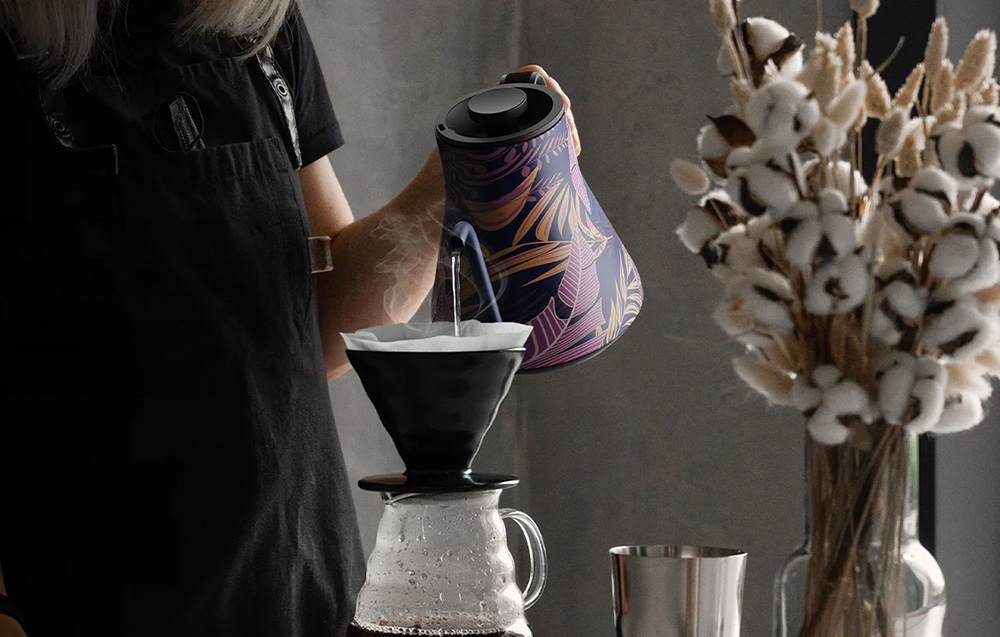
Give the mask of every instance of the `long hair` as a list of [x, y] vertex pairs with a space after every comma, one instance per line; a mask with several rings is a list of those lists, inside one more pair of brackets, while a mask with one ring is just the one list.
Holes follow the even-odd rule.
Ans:
[[[0, 25], [12, 39], [21, 55], [27, 56], [37, 71], [53, 85], [62, 85], [80, 73], [103, 44], [108, 28], [120, 9], [129, 0], [0, 0]], [[182, 39], [216, 35], [233, 36], [253, 36], [256, 43], [246, 54], [251, 56], [273, 38], [280, 28], [292, 0], [177, 0], [184, 7], [174, 29]], [[138, 0], [142, 2], [166, 2], [172, 0]]]

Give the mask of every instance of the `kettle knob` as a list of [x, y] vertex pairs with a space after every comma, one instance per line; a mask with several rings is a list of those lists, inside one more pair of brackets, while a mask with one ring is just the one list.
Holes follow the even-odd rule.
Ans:
[[528, 107], [528, 101], [526, 93], [518, 88], [501, 86], [476, 95], [468, 103], [468, 110], [470, 118], [474, 121], [489, 126], [513, 120], [525, 113]]

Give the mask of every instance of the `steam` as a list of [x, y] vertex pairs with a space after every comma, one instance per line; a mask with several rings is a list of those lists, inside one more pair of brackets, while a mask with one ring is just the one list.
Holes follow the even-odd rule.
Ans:
[[385, 313], [396, 323], [408, 322], [414, 311], [421, 313], [429, 306], [428, 301], [429, 284], [427, 280], [430, 263], [437, 263], [442, 226], [434, 211], [428, 210], [421, 214], [400, 214], [386, 215], [371, 231], [374, 240], [387, 242], [393, 247], [374, 266], [375, 273], [392, 281], [383, 294], [383, 305]]

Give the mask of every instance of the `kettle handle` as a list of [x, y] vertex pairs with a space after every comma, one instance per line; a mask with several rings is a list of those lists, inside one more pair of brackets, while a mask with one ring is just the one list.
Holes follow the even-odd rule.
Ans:
[[504, 74], [501, 78], [500, 83], [501, 84], [524, 83], [545, 86], [546, 84], [544, 77], [540, 72], [517, 72], [515, 73]]
[[527, 542], [530, 573], [528, 582], [522, 594], [526, 610], [536, 603], [545, 588], [547, 577], [547, 555], [541, 533], [537, 525], [530, 516], [518, 510], [506, 508], [499, 511], [501, 519], [510, 519], [517, 523]]

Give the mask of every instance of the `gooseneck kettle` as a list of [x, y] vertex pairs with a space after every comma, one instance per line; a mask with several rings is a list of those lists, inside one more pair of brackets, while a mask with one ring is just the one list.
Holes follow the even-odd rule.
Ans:
[[499, 85], [467, 94], [446, 107], [436, 122], [436, 137], [444, 173], [446, 203], [438, 272], [432, 295], [435, 321], [454, 320], [450, 257], [474, 241], [473, 259], [462, 259], [462, 278], [472, 278], [475, 284], [460, 286], [459, 311], [462, 319], [501, 320], [530, 324], [533, 329], [520, 370], [541, 370], [588, 358], [614, 342], [633, 322], [642, 306], [643, 290], [636, 267], [580, 172], [561, 95], [547, 87], [540, 73], [506, 74]]

